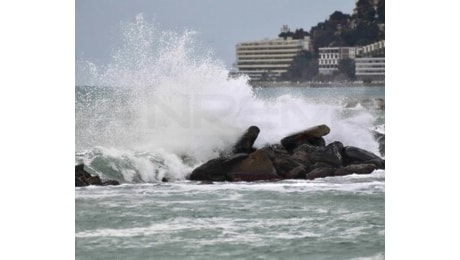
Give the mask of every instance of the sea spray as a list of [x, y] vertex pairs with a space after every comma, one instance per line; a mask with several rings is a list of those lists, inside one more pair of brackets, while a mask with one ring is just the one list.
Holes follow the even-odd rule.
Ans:
[[182, 33], [159, 31], [154, 24], [148, 22], [139, 14], [133, 22], [122, 23], [122, 45], [114, 51], [111, 62], [104, 66], [98, 66], [89, 61], [79, 60], [77, 64], [76, 109], [76, 161], [85, 163], [93, 173], [127, 182], [152, 182], [164, 179], [184, 179], [196, 165], [219, 155], [221, 151], [230, 147], [249, 126], [257, 125], [261, 131], [254, 146], [260, 147], [268, 143], [278, 143], [284, 136], [318, 124], [327, 124], [332, 131], [326, 138], [326, 142], [337, 141], [377, 152], [378, 146], [369, 130], [374, 121], [373, 115], [364, 109], [344, 110], [340, 104], [316, 102], [301, 96], [284, 95], [270, 99], [258, 98], [244, 76], [239, 78], [228, 78], [228, 72], [222, 63], [208, 52], [198, 51], [194, 31], [186, 31]]

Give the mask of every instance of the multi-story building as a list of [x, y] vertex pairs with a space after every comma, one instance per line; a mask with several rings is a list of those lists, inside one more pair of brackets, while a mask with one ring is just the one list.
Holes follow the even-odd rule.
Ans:
[[248, 75], [252, 81], [269, 80], [276, 80], [282, 74], [287, 71], [295, 56], [297, 56], [299, 52], [310, 49], [310, 37], [305, 35], [295, 38], [286, 33], [286, 27], [283, 28], [284, 37], [273, 39], [257, 41], [245, 42], [237, 44], [236, 49], [236, 54], [237, 60], [236, 65], [239, 72]]
[[318, 49], [319, 55], [318, 64], [319, 62], [319, 74], [330, 75], [334, 72], [338, 70], [339, 61], [347, 58], [354, 59], [359, 51], [360, 47], [323, 47]]
[[362, 47], [359, 51], [357, 55], [357, 56], [362, 57], [384, 57], [385, 55], [385, 40], [381, 40], [381, 41], [376, 42]]
[[358, 81], [360, 80], [367, 81], [365, 80], [382, 81], [385, 79], [385, 57], [361, 57], [355, 59], [355, 75]]
[[383, 40], [361, 47], [327, 47], [319, 48], [319, 74], [330, 75], [337, 71], [340, 60], [347, 58], [353, 59], [355, 62], [355, 75], [358, 80], [384, 80], [385, 74], [385, 40]]
[[358, 55], [359, 57], [355, 58], [355, 75], [358, 80], [362, 80], [364, 81], [368, 80], [379, 81], [383, 81], [385, 77], [385, 39], [377, 42], [362, 47]]

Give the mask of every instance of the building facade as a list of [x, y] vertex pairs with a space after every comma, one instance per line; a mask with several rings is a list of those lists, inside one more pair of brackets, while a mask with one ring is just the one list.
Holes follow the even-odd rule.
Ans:
[[318, 49], [319, 53], [319, 74], [326, 75], [331, 75], [338, 70], [338, 67], [340, 60], [348, 58], [354, 60], [355, 64], [355, 75], [357, 80], [361, 80], [384, 81], [385, 75], [385, 40], [382, 40], [368, 45], [357, 47], [324, 47]]
[[323, 47], [318, 49], [319, 55], [318, 63], [319, 67], [319, 74], [326, 75], [330, 75], [337, 71], [338, 71], [338, 67], [340, 60], [348, 58], [351, 59], [355, 59], [356, 56], [360, 49], [360, 47]]
[[251, 80], [255, 81], [276, 80], [282, 74], [287, 71], [293, 60], [301, 51], [310, 49], [310, 36], [306, 36], [301, 39], [293, 39], [293, 37], [282, 37], [275, 39], [256, 41], [239, 43], [236, 47], [236, 55], [237, 59], [236, 63], [239, 73], [245, 74], [249, 76]]
[[385, 77], [385, 39], [377, 42], [364, 46], [359, 50], [358, 56], [355, 60], [355, 75], [357, 80], [368, 81], [384, 81]]
[[360, 57], [384, 57], [385, 55], [385, 40], [382, 40], [371, 44], [369, 44], [360, 48], [358, 55]]
[[385, 57], [361, 57], [355, 59], [355, 75], [358, 80], [366, 81], [370, 80], [375, 81], [384, 81], [385, 77]]

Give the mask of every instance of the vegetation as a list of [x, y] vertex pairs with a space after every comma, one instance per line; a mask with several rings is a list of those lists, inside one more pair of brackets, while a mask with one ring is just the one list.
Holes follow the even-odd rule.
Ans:
[[306, 81], [313, 80], [318, 73], [318, 62], [317, 58], [313, 56], [310, 52], [306, 51], [302, 51], [300, 54], [295, 57], [289, 68], [287, 72], [281, 75], [280, 79], [290, 81]]
[[383, 25], [385, 21], [384, 0], [380, 0], [377, 5], [377, 9], [376, 11], [371, 3], [372, 0], [359, 0], [356, 4], [356, 13], [352, 15], [344, 14], [342, 12], [336, 11], [325, 21], [313, 26], [310, 31], [310, 36], [315, 54], [319, 47], [350, 46], [361, 46], [376, 42], [385, 38]]
[[297, 81], [320, 80], [354, 80], [354, 73], [355, 67], [353, 59], [344, 59], [340, 61], [337, 72], [332, 75], [318, 75], [318, 48], [323, 47], [354, 46], [361, 46], [376, 42], [385, 38], [384, 28], [385, 18], [385, 0], [379, 0], [375, 9], [372, 3], [374, 0], [359, 0], [356, 2], [355, 13], [351, 15], [336, 11], [330, 15], [328, 19], [312, 27], [308, 33], [303, 31], [303, 29], [299, 29], [294, 32], [283, 32], [279, 36], [284, 38], [291, 37], [301, 39], [309, 34], [312, 47], [311, 52], [305, 51], [301, 52], [293, 61], [287, 72], [280, 77], [280, 80]]

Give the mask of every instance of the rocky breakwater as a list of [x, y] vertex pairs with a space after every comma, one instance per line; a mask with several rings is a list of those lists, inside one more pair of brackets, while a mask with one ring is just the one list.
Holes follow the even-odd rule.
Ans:
[[103, 186], [113, 185], [117, 185], [121, 184], [118, 181], [114, 180], [101, 180], [99, 176], [92, 176], [91, 174], [84, 170], [84, 164], [80, 164], [75, 166], [75, 187], [80, 187], [92, 185]]
[[375, 169], [385, 169], [385, 160], [376, 155], [359, 147], [346, 146], [337, 141], [327, 144], [323, 137], [331, 131], [327, 125], [317, 125], [300, 132], [290, 135], [280, 140], [280, 144], [272, 144], [256, 150], [253, 145], [260, 131], [258, 127], [252, 126], [246, 131], [234, 146], [231, 153], [213, 159], [194, 169], [188, 178], [192, 180], [210, 182], [215, 181], [267, 181], [287, 179], [311, 179], [333, 176], [341, 176], [351, 174], [371, 174]]

